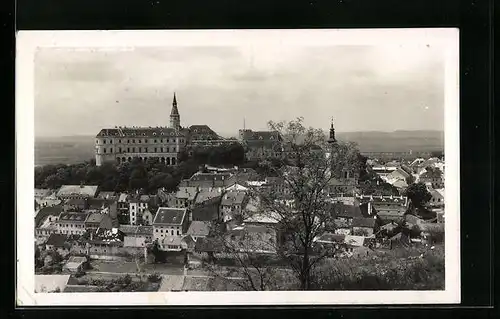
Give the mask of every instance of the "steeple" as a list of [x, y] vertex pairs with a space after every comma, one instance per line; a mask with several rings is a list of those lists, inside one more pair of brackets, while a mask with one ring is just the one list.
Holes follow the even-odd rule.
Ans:
[[328, 143], [332, 145], [336, 143], [335, 132], [334, 126], [333, 123], [333, 116], [331, 119], [331, 125], [329, 135]]
[[172, 107], [170, 115], [170, 127], [172, 128], [179, 129], [180, 127], [180, 117], [177, 106], [177, 101], [175, 91], [174, 93]]

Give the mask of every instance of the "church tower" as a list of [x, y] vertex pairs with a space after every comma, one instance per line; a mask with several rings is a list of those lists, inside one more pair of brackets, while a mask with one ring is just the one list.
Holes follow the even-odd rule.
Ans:
[[331, 125], [329, 134], [329, 138], [328, 141], [329, 145], [334, 146], [332, 145], [336, 144], [335, 131], [333, 124], [333, 116], [331, 120]]
[[176, 95], [174, 91], [174, 95], [173, 99], [171, 112], [170, 117], [170, 127], [175, 129], [178, 130], [180, 129], [180, 116], [178, 111], [177, 104]]

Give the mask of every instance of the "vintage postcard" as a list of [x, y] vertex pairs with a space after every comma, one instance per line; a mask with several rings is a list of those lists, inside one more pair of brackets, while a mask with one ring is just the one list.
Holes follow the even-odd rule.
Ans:
[[460, 303], [458, 33], [457, 29], [321, 30], [97, 31], [25, 31], [17, 34], [16, 82], [17, 230], [17, 301], [19, 305], [294, 305], [431, 304]]

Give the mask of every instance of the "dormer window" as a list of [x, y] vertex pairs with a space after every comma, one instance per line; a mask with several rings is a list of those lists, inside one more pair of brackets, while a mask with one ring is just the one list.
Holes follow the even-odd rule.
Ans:
[[156, 132], [153, 132], [153, 136], [156, 136]]
[[261, 136], [259, 136], [259, 139], [262, 140], [264, 138]]

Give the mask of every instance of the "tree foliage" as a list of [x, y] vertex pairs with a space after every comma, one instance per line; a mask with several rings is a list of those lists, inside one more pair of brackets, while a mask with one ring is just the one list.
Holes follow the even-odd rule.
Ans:
[[[332, 178], [341, 178], [344, 171], [357, 171], [360, 166], [359, 160], [360, 156], [355, 144], [339, 142], [332, 147], [327, 145], [325, 135], [321, 130], [304, 127], [302, 117], [290, 122], [269, 123], [270, 130], [279, 132], [282, 138], [283, 147], [287, 154], [280, 165], [270, 165], [269, 169], [284, 181], [284, 186], [288, 191], [290, 201], [284, 201], [282, 192], [265, 190], [254, 190], [249, 195], [259, 202], [260, 213], [270, 214], [279, 220], [278, 229], [280, 236], [275, 245], [278, 256], [289, 266], [300, 283], [300, 289], [306, 290], [311, 288], [311, 274], [316, 264], [325, 257], [332, 255], [336, 252], [326, 249], [321, 251], [315, 250], [314, 239], [325, 231], [325, 225], [332, 219], [327, 188]], [[239, 262], [255, 268], [253, 260], [248, 259]], [[326, 156], [325, 151], [329, 152], [331, 156]]]
[[156, 159], [148, 159], [145, 163], [136, 158], [131, 161], [120, 164], [105, 162], [100, 166], [96, 166], [94, 161], [70, 165], [48, 165], [35, 168], [35, 188], [43, 188], [56, 189], [64, 185], [77, 185], [81, 183], [89, 185], [99, 185], [101, 191], [112, 191], [117, 192], [141, 190], [151, 193], [163, 187], [168, 191], [175, 191], [182, 179], [191, 177], [198, 169], [200, 165], [208, 164], [213, 165], [241, 165], [244, 161], [244, 151], [241, 145], [234, 144], [194, 150], [192, 156], [182, 153], [179, 158], [179, 164], [174, 167], [163, 164]]
[[432, 197], [425, 184], [423, 183], [416, 183], [412, 184], [406, 189], [405, 194], [411, 202], [412, 206], [415, 208], [419, 209], [424, 207], [426, 203], [428, 203]]

